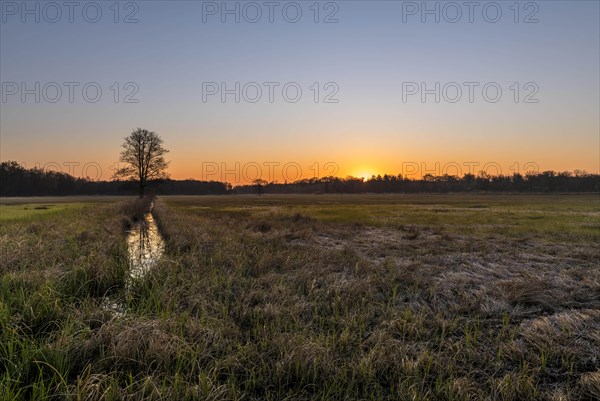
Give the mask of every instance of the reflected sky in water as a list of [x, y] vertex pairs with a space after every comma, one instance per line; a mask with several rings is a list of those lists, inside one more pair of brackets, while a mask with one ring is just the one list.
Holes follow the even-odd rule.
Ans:
[[127, 237], [128, 251], [130, 267], [130, 278], [135, 279], [143, 277], [148, 271], [154, 267], [164, 250], [164, 242], [159, 232], [158, 227], [151, 213], [146, 213], [144, 220], [134, 226], [128, 233]]

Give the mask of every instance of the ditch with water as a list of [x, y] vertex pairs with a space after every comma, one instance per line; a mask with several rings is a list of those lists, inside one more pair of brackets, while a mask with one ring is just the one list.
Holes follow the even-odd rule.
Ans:
[[127, 236], [128, 253], [130, 270], [128, 279], [129, 283], [133, 280], [141, 278], [156, 265], [164, 250], [164, 242], [155, 220], [151, 212], [145, 214], [144, 219], [138, 222], [128, 231]]
[[[143, 219], [135, 223], [127, 233], [126, 239], [128, 250], [128, 257], [129, 271], [125, 287], [127, 293], [135, 280], [142, 278], [152, 269], [155, 267], [164, 252], [164, 240], [159, 231], [158, 226], [152, 214], [153, 204], [151, 204], [149, 211], [145, 214]], [[114, 300], [106, 298], [105, 303], [105, 309], [113, 311], [117, 315], [121, 315], [125, 314], [125, 305]]]

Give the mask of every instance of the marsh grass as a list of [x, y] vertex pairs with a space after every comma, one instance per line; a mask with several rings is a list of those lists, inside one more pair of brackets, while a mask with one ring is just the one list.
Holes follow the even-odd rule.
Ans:
[[[0, 294], [0, 384], [2, 399], [120, 399], [299, 400], [328, 399], [399, 400], [597, 400], [600, 388], [600, 280], [597, 230], [579, 228], [580, 221], [596, 226], [598, 222], [595, 200], [538, 204], [544, 223], [505, 230], [515, 209], [523, 220], [538, 213], [530, 199], [469, 199], [462, 208], [452, 197], [393, 203], [388, 197], [304, 198], [166, 198], [155, 203], [154, 215], [166, 242], [165, 254], [156, 268], [124, 290], [127, 267], [124, 231], [145, 208], [139, 204], [117, 204], [60, 213], [32, 222], [11, 221], [0, 226], [1, 271]], [[118, 317], [101, 306], [106, 293], [125, 302], [128, 313]]]

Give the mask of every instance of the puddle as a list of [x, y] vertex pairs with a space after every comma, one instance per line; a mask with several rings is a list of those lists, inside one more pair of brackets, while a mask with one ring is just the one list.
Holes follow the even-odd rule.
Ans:
[[151, 269], [155, 266], [164, 251], [164, 241], [159, 232], [158, 227], [151, 213], [146, 213], [144, 220], [136, 223], [132, 229], [128, 232], [127, 237], [128, 252], [130, 268], [130, 280], [134, 280], [142, 277]]
[[[126, 241], [128, 249], [129, 275], [126, 280], [125, 289], [127, 293], [136, 279], [144, 277], [151, 269], [155, 267], [164, 250], [164, 242], [152, 213], [149, 212], [145, 214], [144, 219], [136, 223], [127, 233]], [[126, 312], [126, 307], [121, 303], [106, 297], [103, 301], [103, 308], [111, 311], [117, 316], [123, 316]], [[149, 209], [152, 210], [152, 204]]]

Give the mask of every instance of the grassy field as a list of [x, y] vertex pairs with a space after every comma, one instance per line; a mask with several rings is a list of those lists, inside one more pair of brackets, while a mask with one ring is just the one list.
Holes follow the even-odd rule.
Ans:
[[[284, 196], [162, 197], [155, 202], [154, 216], [165, 239], [165, 252], [156, 267], [145, 276], [130, 283], [125, 234], [140, 209], [130, 201], [91, 198], [0, 201], [0, 399], [26, 399], [279, 400], [600, 400], [600, 197], [596, 195], [436, 195]], [[117, 314], [106, 306], [106, 297], [124, 306], [124, 314]], [[55, 205], [48, 209], [34, 209], [39, 205]]]
[[22, 197], [0, 198], [0, 221], [7, 220], [21, 220], [25, 219], [31, 221], [48, 214], [80, 208], [86, 206], [92, 206], [109, 202], [115, 202], [124, 198], [122, 197], [98, 196], [93, 197], [85, 196], [69, 196], [67, 197]]

